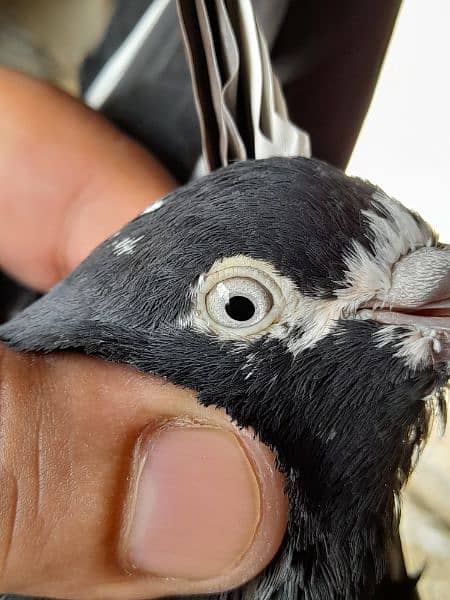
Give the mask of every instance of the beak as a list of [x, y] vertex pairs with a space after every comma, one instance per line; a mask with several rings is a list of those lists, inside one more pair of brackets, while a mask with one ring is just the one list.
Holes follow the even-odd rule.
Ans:
[[376, 298], [372, 304], [359, 311], [360, 318], [369, 319], [385, 324], [396, 325], [414, 326], [420, 329], [429, 329], [440, 333], [440, 338], [442, 342], [442, 351], [439, 355], [441, 360], [450, 361], [450, 245], [439, 247], [428, 247], [419, 249], [400, 259], [395, 266], [392, 273], [392, 284], [388, 293]]

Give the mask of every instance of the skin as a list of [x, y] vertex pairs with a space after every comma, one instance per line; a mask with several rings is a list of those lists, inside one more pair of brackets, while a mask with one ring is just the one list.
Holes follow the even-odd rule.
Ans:
[[[275, 469], [272, 454], [246, 432], [238, 431], [221, 410], [200, 408], [193, 393], [124, 367], [70, 354], [43, 356], [17, 354], [0, 346], [0, 474], [3, 492], [0, 496], [0, 591], [63, 598], [149, 598], [227, 590], [253, 578], [275, 555], [285, 531], [287, 509], [282, 478]], [[74, 268], [101, 241], [177, 184], [154, 158], [96, 114], [59, 91], [21, 75], [2, 69], [0, 73], [0, 215], [0, 267], [21, 281], [44, 292]], [[172, 578], [159, 564], [160, 574], [135, 568], [130, 557], [130, 533], [143, 450], [157, 440], [162, 428], [214, 431], [239, 445], [256, 486], [231, 511], [226, 494], [215, 510], [224, 516], [213, 536], [205, 536], [197, 549], [195, 539], [181, 544], [181, 555], [210, 556], [223, 545], [223, 537], [237, 519], [242, 519], [242, 506], [249, 505], [248, 536], [244, 551], [241, 544], [219, 572], [204, 572], [201, 558], [190, 566], [191, 578], [182, 573]], [[221, 454], [221, 468], [232, 478], [237, 469], [230, 456]], [[255, 494], [258, 498], [255, 525], [252, 520]]]

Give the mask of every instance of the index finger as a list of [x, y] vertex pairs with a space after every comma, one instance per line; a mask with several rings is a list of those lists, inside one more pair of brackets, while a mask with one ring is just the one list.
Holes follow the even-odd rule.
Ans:
[[66, 94], [43, 83], [7, 69], [0, 69], [0, 266], [19, 280], [39, 290], [46, 290], [67, 274], [100, 242], [137, 214], [146, 206], [175, 187], [175, 181], [153, 157], [100, 116]]

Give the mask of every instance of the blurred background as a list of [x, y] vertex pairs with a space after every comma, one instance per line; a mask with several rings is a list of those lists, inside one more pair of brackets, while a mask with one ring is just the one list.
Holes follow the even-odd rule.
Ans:
[[421, 213], [438, 229], [444, 241], [450, 241], [450, 179], [447, 175], [450, 161], [450, 86], [447, 61], [450, 54], [450, 40], [448, 32], [448, 24], [450, 17], [450, 4], [445, 0], [404, 0], [371, 106], [347, 170], [350, 174], [360, 176], [376, 182], [387, 192]]
[[[442, 240], [450, 242], [450, 179], [447, 169], [450, 162], [450, 85], [448, 81], [450, 46], [448, 27], [450, 19], [450, 3], [446, 0], [404, 0], [373, 100], [347, 170], [349, 174], [356, 175], [378, 184], [388, 193], [422, 214], [440, 232]], [[114, 9], [114, 0], [19, 0], [13, 2], [0, 0], [0, 62], [47, 80], [76, 95], [78, 91], [78, 70], [81, 60], [102, 36]], [[410, 481], [405, 495], [402, 528], [408, 567], [411, 572], [425, 569], [419, 587], [423, 600], [443, 600], [450, 597], [450, 435], [440, 435], [436, 427], [432, 441], [427, 447], [416, 471]]]

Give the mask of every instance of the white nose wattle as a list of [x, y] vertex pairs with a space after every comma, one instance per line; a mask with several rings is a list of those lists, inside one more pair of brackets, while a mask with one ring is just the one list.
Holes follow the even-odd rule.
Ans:
[[441, 363], [450, 361], [450, 246], [442, 247], [425, 247], [411, 253], [399, 260], [393, 269], [390, 290], [366, 305], [358, 311], [358, 318], [375, 321], [384, 325], [413, 328], [426, 338], [432, 341], [434, 359]]
[[447, 302], [450, 307], [450, 247], [425, 247], [412, 252], [398, 261], [392, 270], [392, 283], [388, 292], [380, 299], [384, 305], [395, 309], [398, 308], [402, 310], [418, 308], [437, 303]]

